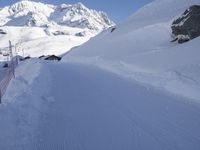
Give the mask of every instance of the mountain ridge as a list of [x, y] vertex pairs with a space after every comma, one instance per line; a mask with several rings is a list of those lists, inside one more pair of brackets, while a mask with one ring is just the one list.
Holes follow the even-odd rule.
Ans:
[[[2, 31], [2, 35], [0, 32], [0, 41], [1, 49], [7, 48], [9, 39], [14, 44], [18, 43], [25, 51], [25, 56], [38, 57], [42, 55], [60, 55], [67, 52], [72, 48], [80, 45], [87, 41], [91, 38], [115, 24], [108, 18], [107, 14], [103, 12], [90, 9], [81, 3], [69, 4], [64, 4], [56, 5], [46, 4], [39, 2], [23, 0], [24, 1], [19, 1], [9, 6], [0, 9], [0, 30]], [[5, 59], [0, 56], [0, 60]], [[20, 52], [18, 53], [21, 55], [24, 53]]]
[[72, 27], [76, 27], [84, 29], [94, 30], [98, 31], [103, 30], [115, 24], [110, 20], [105, 12], [93, 10], [88, 8], [81, 3], [69, 4], [54, 5], [50, 4], [45, 4], [40, 2], [30, 1], [26, 1], [22, 0], [24, 1], [19, 1], [9, 6], [7, 6], [3, 8], [1, 8], [0, 13], [0, 25], [3, 26], [32, 26], [43, 27], [51, 25], [59, 25]]

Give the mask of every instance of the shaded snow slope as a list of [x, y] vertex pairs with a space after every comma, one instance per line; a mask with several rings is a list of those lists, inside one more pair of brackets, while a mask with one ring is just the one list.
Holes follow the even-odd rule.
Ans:
[[[42, 96], [46, 94], [49, 90], [48, 91], [49, 83], [49, 78], [47, 70], [37, 61], [32, 60], [31, 62], [27, 61], [17, 68], [16, 73], [16, 78], [12, 80], [8, 88], [3, 100], [3, 104], [0, 105], [0, 128], [1, 126], [0, 133], [0, 149], [8, 150], [12, 150], [31, 149], [30, 145], [32, 144], [32, 140], [36, 138], [38, 134], [37, 128], [39, 125], [38, 121], [43, 119], [44, 114], [46, 106], [47, 108], [47, 103], [44, 101]], [[39, 75], [42, 74], [42, 76]]]
[[200, 0], [156, 0], [145, 6], [131, 16], [128, 20], [121, 24], [116, 26], [116, 28], [112, 33], [110, 29], [104, 32], [100, 35], [94, 38], [79, 48], [74, 50], [70, 54], [66, 56], [66, 61], [77, 61], [85, 63], [85, 62], [93, 64], [109, 70], [128, 77], [138, 81], [153, 85], [159, 88], [163, 88], [171, 92], [195, 99], [200, 101], [200, 93], [199, 95], [200, 85], [199, 83], [200, 79], [199, 72], [200, 58], [198, 57], [200, 54], [199, 48], [200, 38], [181, 45], [169, 42], [172, 40], [171, 35], [171, 22], [193, 4], [200, 4]]
[[[187, 149], [198, 150], [200, 147], [200, 121], [199, 117], [200, 113], [199, 104], [196, 104], [189, 100], [170, 95], [161, 91], [152, 88], [148, 86], [142, 86], [135, 82], [131, 82], [125, 78], [98, 68], [88, 65], [72, 63], [65, 63], [61, 64], [48, 62], [42, 63], [32, 60], [28, 63], [22, 64], [17, 70], [17, 76], [9, 86], [8, 95], [4, 97], [7, 103], [0, 106], [1, 115], [0, 119], [1, 123], [0, 147], [6, 150], [19, 150], [23, 148], [31, 150], [56, 149], [72, 149], [76, 150], [81, 149], [94, 150], [111, 149], [120, 150], [124, 149], [129, 150], [135, 149], [142, 150], [150, 149], [189, 150]], [[24, 94], [23, 91], [27, 84], [29, 86]], [[35, 69], [29, 69], [30, 65], [35, 66]], [[8, 103], [11, 98], [13, 103]], [[28, 76], [27, 69], [30, 71]]]

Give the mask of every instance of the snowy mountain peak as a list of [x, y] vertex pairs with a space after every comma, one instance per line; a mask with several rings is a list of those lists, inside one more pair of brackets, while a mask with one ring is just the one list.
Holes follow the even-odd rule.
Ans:
[[109, 27], [113, 25], [114, 24], [108, 17], [104, 12], [96, 12], [98, 11], [88, 9], [88, 8], [81, 3], [80, 2], [72, 5], [62, 4], [59, 6], [57, 6], [54, 12], [51, 16], [50, 19], [61, 25], [66, 25], [72, 27], [87, 28], [91, 30], [101, 30]]
[[47, 16], [49, 16], [53, 11], [53, 4], [52, 6], [48, 5], [38, 2], [31, 1], [25, 0], [21, 0], [23, 1], [20, 1], [10, 6], [8, 10], [11, 15], [16, 15], [18, 14], [22, 16], [23, 15], [29, 14], [27, 13], [30, 12], [41, 13]]
[[93, 10], [89, 9], [81, 3], [80, 2], [72, 5], [70, 4], [62, 4], [57, 6], [53, 5], [45, 4], [40, 2], [36, 2], [28, 0], [22, 0], [10, 6], [5, 7], [0, 10], [0, 25], [3, 26], [46, 26], [50, 24], [55, 24], [65, 26], [75, 27], [92, 30], [96, 30], [99, 31], [109, 27], [113, 25], [113, 23], [104, 12], [100, 12]]

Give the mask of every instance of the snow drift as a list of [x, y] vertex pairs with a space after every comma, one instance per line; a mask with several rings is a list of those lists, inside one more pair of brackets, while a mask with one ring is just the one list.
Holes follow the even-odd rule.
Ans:
[[200, 100], [200, 96], [199, 92], [200, 88], [199, 67], [200, 61], [199, 57], [200, 53], [199, 49], [200, 37], [182, 45], [178, 45], [170, 42], [172, 38], [171, 24], [175, 18], [180, 15], [193, 4], [200, 4], [199, 0], [156, 0], [142, 8], [128, 19], [128, 20], [121, 24], [116, 26], [114, 32], [111, 33], [110, 29], [106, 31], [70, 53], [70, 54], [66, 56], [66, 61], [70, 59], [77, 61], [87, 62], [117, 73], [135, 80], [155, 86], [159, 88], [163, 88], [173, 93], [199, 100]]

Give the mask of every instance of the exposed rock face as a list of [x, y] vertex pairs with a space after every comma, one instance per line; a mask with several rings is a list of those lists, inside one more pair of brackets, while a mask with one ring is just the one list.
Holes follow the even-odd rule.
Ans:
[[193, 5], [182, 14], [178, 19], [173, 22], [171, 27], [172, 29], [172, 34], [174, 38], [174, 39], [178, 40], [178, 43], [183, 43], [195, 38], [199, 36], [200, 36], [200, 5]]

